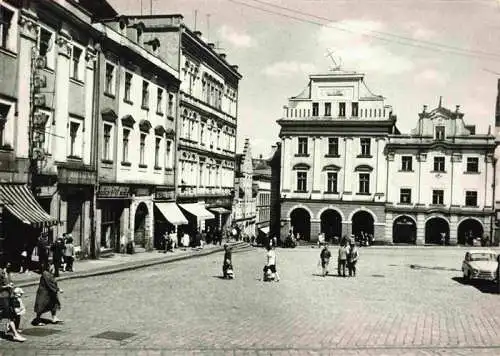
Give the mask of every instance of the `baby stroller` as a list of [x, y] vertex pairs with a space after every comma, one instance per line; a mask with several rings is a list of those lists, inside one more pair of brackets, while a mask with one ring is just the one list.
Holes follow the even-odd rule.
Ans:
[[265, 266], [263, 270], [263, 281], [274, 281], [276, 276], [275, 275], [275, 274], [269, 266]]
[[223, 273], [223, 277], [227, 279], [234, 279], [234, 273], [232, 264], [231, 264], [224, 268]]

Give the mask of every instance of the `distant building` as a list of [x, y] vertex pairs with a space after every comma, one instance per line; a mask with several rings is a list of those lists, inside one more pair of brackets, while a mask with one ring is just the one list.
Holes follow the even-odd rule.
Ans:
[[491, 133], [483, 134], [477, 133], [474, 126], [467, 126], [458, 105], [454, 112], [443, 107], [440, 100], [438, 107], [429, 112], [426, 105], [419, 116], [416, 128], [409, 134], [389, 135], [385, 148], [388, 178], [387, 182], [386, 228], [385, 237], [388, 242], [425, 244], [470, 244], [474, 238], [491, 237], [494, 218], [494, 163], [495, 137]]
[[[269, 157], [264, 159], [262, 155], [258, 158], [253, 158], [253, 185], [254, 195], [256, 195], [256, 227], [255, 236], [268, 236], [270, 232], [270, 221], [271, 199], [271, 191], [272, 169], [269, 162]], [[275, 147], [273, 147], [273, 156]]]
[[495, 210], [494, 239], [497, 245], [500, 241], [500, 161], [499, 163], [500, 157], [500, 79], [498, 79], [497, 84], [497, 95], [495, 113], [495, 134], [497, 146], [495, 152], [495, 183], [494, 187], [495, 197]]
[[238, 227], [239, 232], [249, 238], [255, 236], [256, 228], [256, 200], [257, 192], [253, 188], [253, 179], [254, 173], [251, 152], [251, 147], [248, 139], [246, 139], [244, 146], [243, 153], [236, 156], [235, 185], [234, 184], [235, 196], [233, 200], [232, 215], [232, 225]]
[[270, 195], [270, 227], [269, 236], [275, 236], [280, 237], [282, 224], [286, 224], [281, 221], [280, 212], [280, 206], [281, 208], [280, 199], [280, 185], [281, 163], [281, 143], [277, 142], [275, 146], [272, 146], [273, 150], [273, 153], [268, 162], [271, 168], [271, 179], [270, 186], [271, 190]]
[[396, 118], [382, 96], [373, 94], [367, 87], [364, 81], [365, 74], [336, 70], [325, 74], [310, 75], [308, 85], [302, 93], [289, 99], [282, 118], [278, 120], [281, 142], [280, 206], [282, 223], [281, 234], [283, 239], [290, 229], [303, 240], [316, 240], [320, 232], [325, 233], [327, 239], [353, 234], [374, 234], [376, 239], [385, 239], [385, 208], [387, 184], [387, 163], [383, 152], [389, 135], [397, 132]]

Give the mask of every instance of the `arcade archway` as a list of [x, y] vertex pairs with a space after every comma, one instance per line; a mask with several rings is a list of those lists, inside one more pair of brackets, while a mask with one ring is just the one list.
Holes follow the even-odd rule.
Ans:
[[146, 247], [146, 222], [149, 213], [147, 207], [145, 203], [140, 203], [137, 208], [135, 213], [134, 236], [134, 244], [139, 247]]
[[482, 237], [484, 232], [484, 229], [481, 223], [475, 219], [469, 218], [462, 221], [458, 226], [458, 244], [464, 245], [468, 244], [469, 245], [473, 245], [473, 240]]
[[300, 238], [307, 241], [310, 240], [310, 215], [306, 209], [300, 208], [295, 208], [290, 215], [291, 221], [291, 225], [293, 228], [293, 233], [295, 237], [298, 234], [300, 234]]
[[433, 217], [426, 221], [425, 228], [425, 244], [441, 244], [449, 242], [449, 235], [450, 231], [448, 222], [444, 218], [438, 217]]
[[333, 241], [333, 238], [336, 237], [338, 242], [342, 236], [342, 217], [338, 211], [332, 209], [328, 209], [323, 212], [320, 217], [321, 223], [321, 233], [323, 233], [325, 237], [325, 240], [329, 242]]
[[393, 243], [399, 243], [416, 244], [416, 224], [414, 220], [410, 217], [405, 215], [402, 215], [395, 219], [393, 223]]
[[355, 213], [352, 217], [352, 234], [356, 237], [363, 235], [369, 234], [374, 235], [374, 220], [373, 215], [366, 211], [362, 210]]

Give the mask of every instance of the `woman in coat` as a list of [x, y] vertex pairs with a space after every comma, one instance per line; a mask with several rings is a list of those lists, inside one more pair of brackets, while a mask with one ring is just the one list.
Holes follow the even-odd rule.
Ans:
[[10, 271], [10, 263], [6, 263], [5, 261], [1, 261], [0, 264], [0, 318], [1, 330], [0, 331], [6, 334], [11, 331], [12, 331], [14, 341], [22, 342], [27, 340], [19, 334], [15, 326], [14, 320], [15, 316], [15, 312], [12, 303], [12, 296], [13, 284], [11, 280]]
[[52, 323], [61, 323], [63, 322], [56, 317], [57, 310], [61, 309], [61, 306], [58, 295], [62, 291], [58, 286], [53, 273], [54, 268], [52, 264], [49, 269], [50, 270], [44, 269], [40, 278], [39, 286], [37, 291], [34, 309], [36, 314], [36, 318], [33, 323], [36, 325], [44, 325], [41, 321], [41, 315], [48, 312], [51, 312], [52, 318]]

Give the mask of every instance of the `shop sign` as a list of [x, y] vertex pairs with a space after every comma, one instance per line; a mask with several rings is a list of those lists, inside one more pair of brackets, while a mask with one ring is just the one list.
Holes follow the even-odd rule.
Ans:
[[103, 185], [99, 186], [98, 196], [101, 197], [117, 197], [121, 198], [125, 197], [129, 197], [130, 193], [130, 189], [128, 186], [110, 185]]
[[135, 188], [134, 190], [134, 194], [137, 196], [146, 196], [150, 195], [150, 191], [149, 188]]
[[155, 193], [155, 199], [159, 199], [172, 200], [174, 199], [174, 190], [156, 190]]
[[95, 183], [96, 175], [94, 171], [78, 170], [70, 169], [63, 167], [58, 167], [58, 173], [59, 183], [72, 184], [76, 184], [91, 185]]

